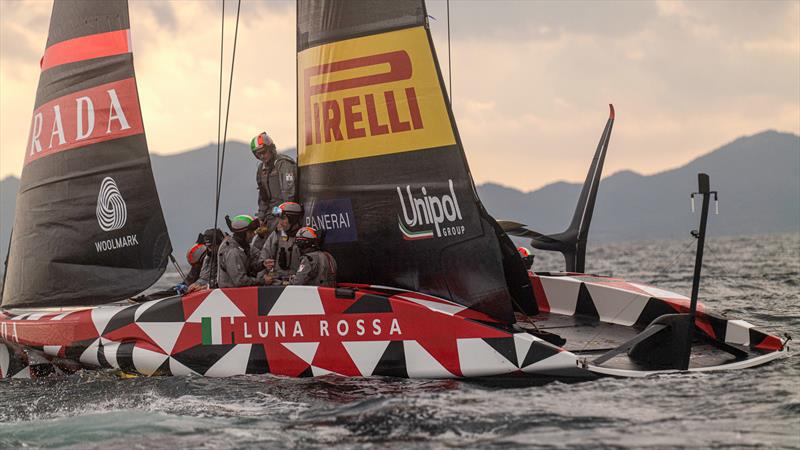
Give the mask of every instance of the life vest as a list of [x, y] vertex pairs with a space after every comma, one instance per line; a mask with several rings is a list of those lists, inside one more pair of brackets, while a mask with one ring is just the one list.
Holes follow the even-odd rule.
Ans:
[[318, 268], [315, 281], [317, 286], [332, 287], [336, 287], [336, 282], [337, 266], [335, 260], [330, 253], [320, 250], [311, 252], [306, 255], [314, 259]]
[[[273, 160], [270, 164], [259, 163], [257, 174], [257, 183], [261, 200], [268, 203], [268, 211], [284, 202], [291, 199], [283, 199], [281, 195], [281, 177], [284, 177], [284, 183], [289, 182], [294, 185], [295, 162], [290, 157], [277, 153]], [[285, 178], [290, 176], [290, 180]]]
[[277, 238], [272, 241], [272, 247], [267, 250], [266, 259], [275, 259], [275, 266], [271, 274], [276, 277], [288, 279], [288, 277], [296, 273], [300, 265], [301, 253], [295, 244], [295, 237], [283, 234], [276, 230]]

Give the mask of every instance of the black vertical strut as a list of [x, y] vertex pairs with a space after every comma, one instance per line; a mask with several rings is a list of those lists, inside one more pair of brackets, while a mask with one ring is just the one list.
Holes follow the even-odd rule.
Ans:
[[698, 173], [698, 192], [692, 193], [690, 198], [694, 199], [695, 195], [702, 195], [703, 202], [702, 203], [700, 227], [699, 231], [691, 233], [698, 239], [692, 287], [689, 317], [688, 336], [681, 369], [686, 371], [689, 366], [689, 362], [691, 354], [691, 347], [694, 336], [695, 321], [702, 263], [710, 197], [713, 193], [715, 200], [717, 200], [717, 191], [710, 191], [710, 176], [704, 173]]

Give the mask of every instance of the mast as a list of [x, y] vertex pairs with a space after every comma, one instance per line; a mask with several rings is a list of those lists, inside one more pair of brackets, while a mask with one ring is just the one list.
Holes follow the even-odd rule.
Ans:
[[68, 2], [54, 1], [46, 50], [41, 61], [41, 71], [27, 147], [19, 188], [2, 307], [32, 306], [96, 305], [126, 298], [147, 288], [163, 274], [171, 246], [151, 169], [134, 72], [127, 0], [94, 1], [78, 0]]

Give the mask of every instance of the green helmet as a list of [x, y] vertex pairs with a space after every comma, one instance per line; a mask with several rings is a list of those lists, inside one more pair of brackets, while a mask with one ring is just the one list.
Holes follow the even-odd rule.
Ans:
[[228, 216], [225, 217], [228, 226], [230, 230], [234, 233], [238, 233], [256, 229], [259, 225], [259, 221], [253, 217], [245, 214], [241, 214], [234, 217], [232, 219]]

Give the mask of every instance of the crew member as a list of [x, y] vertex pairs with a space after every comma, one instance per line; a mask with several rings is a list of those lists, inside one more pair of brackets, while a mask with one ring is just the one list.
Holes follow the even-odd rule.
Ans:
[[212, 228], [204, 231], [203, 236], [203, 242], [207, 250], [207, 254], [203, 261], [201, 270], [198, 279], [187, 288], [189, 293], [209, 288], [217, 288], [218, 256], [218, 250], [225, 236], [221, 230]]
[[196, 243], [188, 251], [186, 257], [191, 268], [189, 272], [181, 282], [174, 286], [164, 290], [143, 294], [130, 299], [136, 302], [145, 302], [185, 294], [190, 291], [187, 289], [196, 282], [200, 275], [204, 261], [207, 260], [207, 248], [203, 242], [203, 233], [198, 235]]
[[534, 255], [525, 247], [518, 247], [517, 249], [523, 261], [524, 265], [527, 270], [531, 270], [534, 259]]
[[226, 221], [233, 234], [225, 238], [220, 246], [218, 253], [218, 286], [222, 288], [252, 286], [265, 284], [263, 279], [256, 276], [252, 269], [253, 252], [250, 244], [259, 225], [259, 220], [247, 215], [238, 215], [233, 218], [226, 216]]
[[277, 153], [275, 144], [265, 131], [251, 140], [250, 148], [254, 155], [259, 161], [257, 172], [258, 200], [259, 207], [257, 217], [266, 228], [266, 236], [275, 229], [277, 219], [272, 212], [273, 208], [285, 202], [292, 202], [296, 201], [295, 182], [297, 171], [295, 162], [290, 157]]
[[197, 281], [200, 276], [203, 263], [207, 255], [207, 248], [202, 241], [202, 233], [198, 239], [200, 241], [190, 248], [187, 254], [187, 261], [190, 266], [190, 270], [184, 281], [187, 285], [190, 285]]
[[260, 258], [266, 271], [265, 283], [270, 284], [289, 284], [290, 277], [296, 273], [300, 265], [301, 253], [295, 244], [295, 235], [301, 227], [303, 212], [302, 206], [294, 202], [286, 202], [273, 209], [273, 215], [278, 218], [276, 229], [267, 239], [261, 251]]
[[336, 282], [337, 264], [331, 254], [320, 249], [321, 244], [318, 233], [313, 227], [303, 227], [298, 230], [295, 236], [295, 243], [302, 255], [299, 268], [291, 280], [291, 285], [307, 285], [331, 287], [336, 287]]

